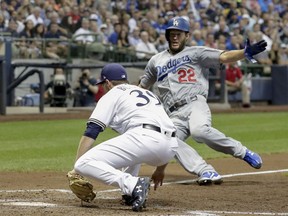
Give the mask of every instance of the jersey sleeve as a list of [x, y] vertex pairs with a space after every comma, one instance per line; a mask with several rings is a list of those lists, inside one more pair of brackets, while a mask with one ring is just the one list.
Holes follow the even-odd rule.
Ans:
[[157, 78], [157, 70], [155, 66], [155, 56], [153, 56], [149, 61], [146, 66], [145, 68], [145, 72], [143, 76], [141, 78], [140, 85], [146, 89], [148, 89], [156, 82]]
[[220, 63], [220, 54], [225, 51], [206, 47], [200, 47], [202, 48], [198, 48], [197, 54], [198, 58], [198, 63], [203, 67], [208, 68], [212, 68], [219, 69], [221, 64]]
[[112, 120], [115, 114], [117, 109], [116, 108], [117, 100], [119, 93], [119, 92], [114, 89], [111, 89], [110, 91], [106, 93], [103, 97], [101, 97], [91, 115], [88, 121], [88, 123], [91, 122], [95, 123], [101, 126], [103, 130], [107, 127]]

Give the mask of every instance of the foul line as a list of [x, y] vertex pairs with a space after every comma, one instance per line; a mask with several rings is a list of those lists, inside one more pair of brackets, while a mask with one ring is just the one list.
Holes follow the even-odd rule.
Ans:
[[288, 216], [288, 213], [281, 213], [263, 212], [245, 212], [227, 211], [219, 211], [201, 210], [197, 210], [195, 211], [188, 211], [189, 215], [192, 214], [194, 215], [192, 216], [219, 216], [224, 214], [225, 215], [259, 215], [277, 216]]
[[[193, 214], [195, 216], [220, 216], [224, 214], [225, 215], [255, 215], [282, 216], [288, 216], [288, 213], [257, 212], [248, 212], [226, 211], [219, 211], [201, 210], [197, 210], [193, 211], [186, 211], [189, 215]], [[57, 207], [60, 205], [50, 203], [38, 202], [34, 202], [15, 200], [8, 200], [4, 199], [6, 200], [0, 200], [0, 206], [29, 206], [33, 207], [37, 206], [50, 207]], [[276, 170], [264, 171], [253, 172], [241, 173], [222, 175], [222, 178], [229, 178], [238, 176], [255, 175], [268, 174], [275, 173], [288, 172], [288, 169], [284, 169], [280, 170]], [[42, 192], [40, 191], [51, 192], [72, 193], [70, 190], [60, 189], [36, 189], [28, 190], [30, 189], [26, 190], [0, 190], [0, 193], [4, 193], [35, 192]], [[192, 180], [186, 180], [170, 182], [164, 183], [164, 185], [179, 184], [197, 182], [197, 178]], [[120, 191], [120, 189], [110, 189], [108, 190], [98, 191], [97, 194], [102, 193], [106, 193]], [[64, 207], [69, 207], [67, 206], [61, 206]]]
[[[288, 169], [280, 169], [282, 170], [277, 170], [261, 171], [255, 172], [239, 173], [222, 175], [221, 174], [222, 178], [229, 178], [238, 176], [255, 175], [268, 174], [275, 173], [288, 172]], [[68, 193], [72, 193], [71, 190], [59, 189], [36, 189], [28, 190], [30, 189], [25, 190], [21, 189], [23, 190], [0, 190], [0, 193], [4, 193], [25, 192], [39, 192], [43, 191], [50, 192], [57, 192]], [[197, 181], [197, 179], [193, 179], [191, 180], [185, 180], [169, 182], [163, 183], [163, 185], [179, 184], [192, 183]], [[106, 193], [120, 191], [120, 189], [109, 189], [107, 190], [99, 191], [96, 193]], [[153, 184], [150, 185], [153, 186]]]
[[[221, 175], [223, 179], [224, 178], [229, 178], [239, 176], [254, 175], [269, 174], [273, 173], [288, 172], [288, 169], [283, 169], [281, 170], [275, 170], [265, 171], [253, 172], [241, 173], [229, 174], [225, 175]], [[192, 179], [194, 180], [189, 180], [177, 181], [169, 183], [163, 183], [166, 184], [176, 184], [191, 183], [197, 181], [197, 179]]]

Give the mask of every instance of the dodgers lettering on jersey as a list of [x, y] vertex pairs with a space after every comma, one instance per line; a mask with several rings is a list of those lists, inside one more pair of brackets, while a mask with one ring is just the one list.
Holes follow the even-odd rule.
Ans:
[[146, 88], [150, 87], [156, 82], [157, 86], [156, 90], [164, 105], [167, 109], [177, 101], [198, 95], [202, 95], [207, 98], [209, 86], [208, 77], [210, 68], [220, 69], [219, 55], [224, 51], [200, 46], [194, 46], [192, 47], [186, 47], [179, 53], [172, 55], [166, 50], [152, 57], [149, 61], [145, 69], [145, 73], [141, 80], [141, 85]]
[[148, 90], [139, 87], [134, 85], [125, 84], [121, 84], [114, 87], [102, 97], [98, 102], [88, 121], [96, 122], [104, 129], [108, 126], [121, 134], [132, 128], [139, 126], [143, 124], [152, 124], [159, 127], [164, 130], [171, 131], [175, 131], [176, 129], [173, 123], [167, 115], [158, 97]]
[[162, 66], [156, 66], [157, 72], [157, 81], [161, 81], [170, 73], [176, 73], [178, 68], [182, 65], [184, 65], [190, 62], [191, 60], [188, 55], [184, 56], [180, 57], [182, 58], [171, 59], [168, 61], [166, 65]]

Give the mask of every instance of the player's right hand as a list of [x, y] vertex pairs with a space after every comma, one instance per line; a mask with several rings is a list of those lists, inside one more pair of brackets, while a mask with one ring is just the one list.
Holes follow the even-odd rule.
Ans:
[[160, 186], [162, 186], [164, 177], [164, 172], [162, 171], [160, 171], [156, 169], [152, 175], [151, 180], [153, 181], [154, 185], [154, 190], [158, 190], [156, 189]]
[[247, 39], [245, 45], [244, 53], [246, 58], [253, 63], [254, 63], [258, 62], [253, 58], [253, 56], [258, 54], [262, 52], [266, 49], [267, 45], [267, 42], [264, 40], [262, 40], [252, 45], [251, 46], [250, 41], [251, 40]]

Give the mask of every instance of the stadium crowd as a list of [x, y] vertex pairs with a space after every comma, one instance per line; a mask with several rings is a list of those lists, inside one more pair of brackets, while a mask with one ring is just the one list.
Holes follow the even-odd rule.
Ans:
[[[56, 59], [67, 57], [68, 48], [67, 41], [73, 38], [80, 44], [88, 44], [91, 52], [103, 50], [102, 45], [112, 45], [124, 50], [136, 51], [138, 59], [148, 59], [154, 54], [168, 48], [165, 38], [165, 30], [167, 21], [174, 16], [182, 16], [189, 20], [191, 27], [191, 38], [188, 45], [202, 45], [225, 50], [230, 50], [243, 48], [245, 39], [249, 38], [252, 43], [264, 39], [268, 42], [267, 52], [261, 53], [260, 63], [268, 65], [275, 64], [288, 65], [288, 2], [283, 0], [181, 0], [50, 0], [2, 0], [0, 4], [0, 32], [9, 32], [13, 38], [17, 38], [13, 44], [12, 51], [14, 58], [33, 58], [44, 57]], [[47, 39], [47, 43], [42, 42]]]

